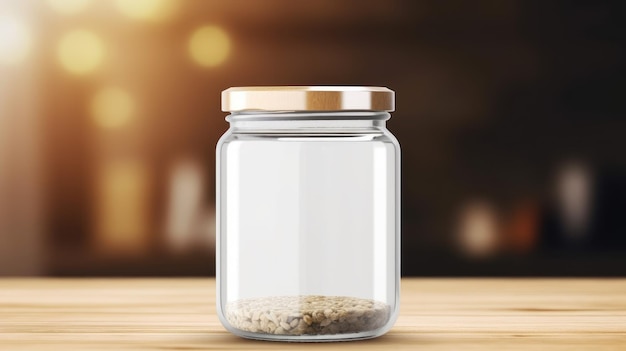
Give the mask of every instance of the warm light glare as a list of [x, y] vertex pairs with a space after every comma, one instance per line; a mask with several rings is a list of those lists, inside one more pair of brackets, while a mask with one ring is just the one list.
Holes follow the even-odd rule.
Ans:
[[128, 123], [132, 118], [135, 111], [135, 104], [133, 98], [124, 90], [118, 88], [110, 87], [100, 90], [93, 98], [91, 104], [91, 113], [97, 125], [103, 128], [112, 129], [121, 127]]
[[84, 30], [74, 30], [64, 35], [59, 43], [57, 50], [57, 56], [62, 66], [68, 71], [72, 73], [81, 75], [91, 73], [100, 66], [103, 60], [105, 52], [104, 46], [100, 38], [92, 32]]
[[174, 0], [116, 0], [115, 4], [118, 10], [127, 17], [135, 19], [151, 21], [159, 21], [171, 18], [176, 11], [179, 3]]
[[0, 14], [0, 64], [5, 65], [15, 64], [24, 60], [30, 50], [31, 44], [31, 34], [23, 21], [14, 16]]
[[72, 15], [77, 14], [83, 11], [92, 0], [47, 0], [48, 5], [56, 12], [60, 14], [67, 15]]
[[231, 44], [228, 36], [225, 31], [218, 27], [214, 26], [205, 26], [194, 31], [189, 40], [188, 45], [189, 54], [195, 62], [203, 66], [209, 67], [213, 67], [218, 65], [225, 61], [229, 53]]

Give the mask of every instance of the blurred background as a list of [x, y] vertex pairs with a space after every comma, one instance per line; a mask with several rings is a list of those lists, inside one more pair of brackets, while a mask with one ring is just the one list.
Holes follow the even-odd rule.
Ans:
[[220, 90], [241, 85], [381, 85], [396, 90], [397, 109], [388, 125], [403, 147], [402, 250], [403, 275], [550, 276], [626, 276], [626, 70], [626, 1], [465, 1], [263, 0], [257, 1], [139, 0], [0, 0], [0, 275], [214, 275], [215, 195], [214, 146], [228, 126], [220, 109]]

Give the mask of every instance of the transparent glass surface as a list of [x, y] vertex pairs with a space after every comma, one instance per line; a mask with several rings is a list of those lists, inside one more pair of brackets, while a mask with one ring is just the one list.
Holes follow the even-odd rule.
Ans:
[[233, 114], [227, 118], [232, 126], [217, 145], [218, 250], [217, 254], [218, 314], [225, 327], [236, 335], [258, 339], [298, 341], [322, 341], [360, 339], [383, 335], [394, 323], [398, 310], [399, 288], [399, 212], [399, 177], [400, 153], [397, 141], [384, 126], [388, 113], [334, 113]]

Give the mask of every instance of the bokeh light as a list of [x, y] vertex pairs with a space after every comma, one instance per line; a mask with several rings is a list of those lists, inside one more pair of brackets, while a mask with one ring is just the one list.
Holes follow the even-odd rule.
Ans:
[[105, 51], [104, 45], [102, 41], [98, 36], [91, 32], [86, 30], [74, 30], [64, 35], [58, 45], [57, 52], [57, 56], [63, 68], [72, 73], [81, 75], [90, 73], [99, 67], [104, 59]]
[[197, 29], [192, 34], [189, 40], [188, 45], [189, 54], [194, 61], [200, 65], [208, 67], [214, 67], [224, 62], [229, 54], [231, 45], [230, 40], [226, 32], [219, 27], [207, 25]]
[[48, 5], [56, 12], [60, 14], [67, 15], [74, 15], [79, 13], [83, 11], [92, 0], [47, 0]]
[[499, 242], [499, 234], [497, 213], [493, 206], [486, 202], [482, 201], [471, 201], [462, 210], [459, 224], [459, 241], [462, 250], [466, 255], [478, 258], [484, 258], [494, 254], [497, 251]]
[[146, 166], [140, 162], [129, 160], [108, 161], [100, 166], [97, 174], [96, 189], [96, 232], [95, 243], [98, 250], [119, 254], [145, 250], [149, 225], [148, 179], [149, 175]]
[[13, 15], [0, 15], [0, 65], [11, 65], [23, 61], [29, 53], [31, 46], [31, 34], [26, 25], [21, 19]]
[[122, 89], [114, 87], [106, 87], [97, 92], [94, 96], [91, 102], [91, 113], [94, 120], [99, 127], [107, 129], [113, 129], [121, 127], [127, 124], [132, 118], [136, 109], [134, 100], [129, 93]]
[[116, 0], [115, 3], [116, 8], [123, 14], [128, 17], [134, 19], [150, 21], [162, 21], [171, 18], [176, 12], [178, 8], [179, 2], [172, 0]]

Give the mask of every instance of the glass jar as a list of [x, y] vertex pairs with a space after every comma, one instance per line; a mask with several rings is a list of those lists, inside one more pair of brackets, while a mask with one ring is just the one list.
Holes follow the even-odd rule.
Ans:
[[380, 336], [389, 330], [397, 318], [399, 308], [400, 256], [400, 148], [396, 138], [386, 129], [386, 122], [394, 108], [394, 92], [386, 88], [372, 87], [243, 87], [226, 89], [222, 94], [222, 109], [231, 113], [226, 119], [231, 126], [217, 144], [217, 309], [220, 321], [231, 332], [245, 338], [292, 341], [324, 341], [364, 339]]

